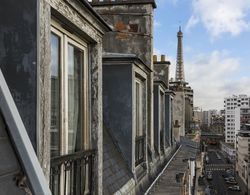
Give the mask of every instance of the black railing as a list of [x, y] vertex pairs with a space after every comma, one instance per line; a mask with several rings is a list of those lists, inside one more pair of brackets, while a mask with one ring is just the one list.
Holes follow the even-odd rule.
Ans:
[[135, 164], [136, 166], [142, 163], [143, 161], [144, 163], [145, 157], [144, 159], [145, 153], [145, 136], [138, 136], [140, 137], [136, 137], [135, 148]]
[[160, 149], [163, 150], [164, 150], [164, 135], [163, 131], [160, 131]]
[[88, 151], [78, 152], [71, 154], [61, 156], [51, 159], [50, 180], [50, 188], [53, 195], [88, 195], [92, 194], [93, 184], [93, 177], [94, 159], [95, 153], [93, 149]]

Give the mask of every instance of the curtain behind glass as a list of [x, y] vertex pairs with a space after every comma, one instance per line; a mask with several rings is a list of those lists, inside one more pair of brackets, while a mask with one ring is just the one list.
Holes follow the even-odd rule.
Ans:
[[82, 136], [82, 128], [83, 118], [81, 113], [82, 99], [81, 101], [82, 95], [81, 89], [82, 87], [82, 80], [81, 78], [83, 74], [82, 75], [83, 57], [83, 52], [79, 49], [69, 44], [68, 47], [68, 152], [71, 153], [81, 150]]
[[51, 36], [51, 122], [50, 126], [51, 138], [51, 142], [50, 147], [51, 157], [59, 156], [60, 152], [60, 75], [59, 77], [60, 71], [60, 38], [56, 35], [52, 33]]

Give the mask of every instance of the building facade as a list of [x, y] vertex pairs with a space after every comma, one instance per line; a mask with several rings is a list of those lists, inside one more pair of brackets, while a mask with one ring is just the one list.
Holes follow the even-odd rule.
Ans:
[[225, 142], [228, 143], [234, 143], [234, 145], [236, 141], [236, 137], [237, 133], [240, 129], [240, 109], [243, 108], [249, 108], [250, 104], [250, 98], [246, 95], [238, 95], [240, 96], [232, 95], [234, 96], [230, 97], [224, 99], [225, 117]]
[[250, 144], [250, 126], [248, 125], [247, 124], [247, 128], [242, 128], [237, 135], [237, 139], [236, 156], [236, 171], [237, 173], [244, 183], [249, 193], [250, 191], [250, 187], [249, 183], [250, 175], [249, 177], [250, 169], [250, 162], [249, 164], [250, 156], [250, 150], [249, 152]]
[[[0, 22], [0, 49], [0, 67], [17, 108], [17, 112], [23, 122], [23, 129], [26, 133], [32, 155], [26, 158], [37, 160], [36, 165], [43, 182], [48, 187], [53, 195], [72, 194], [143, 194], [166, 164], [176, 149], [176, 140], [173, 132], [175, 111], [179, 103], [183, 109], [181, 136], [185, 134], [184, 128], [185, 102], [186, 97], [192, 98], [191, 89], [186, 87], [188, 92], [185, 96], [185, 88], [181, 90], [181, 103], [175, 97], [175, 92], [170, 89], [169, 80], [169, 67], [170, 63], [163, 55], [160, 60], [153, 60], [153, 14], [156, 4], [154, 0], [114, 0], [99, 1], [57, 0], [24, 1], [18, 5], [13, 1], [4, 0], [4, 6], [0, 7], [0, 18], [7, 18], [8, 14], [12, 14], [9, 20]], [[28, 183], [34, 184], [24, 160], [18, 163], [21, 152], [14, 158], [15, 143], [12, 143], [11, 157], [5, 161], [13, 159], [17, 170], [24, 174], [21, 178], [27, 177]], [[24, 189], [11, 188], [15, 183], [15, 174], [10, 175], [7, 185], [5, 179], [0, 185], [6, 188], [0, 188], [0, 193], [7, 189], [6, 194], [22, 194], [26, 191], [36, 192], [31, 186]], [[11, 141], [4, 132], [13, 130], [6, 127], [6, 113], [0, 113], [0, 133], [5, 140]], [[2, 104], [1, 98], [1, 112], [4, 112]], [[42, 193], [47, 195], [51, 193]]]

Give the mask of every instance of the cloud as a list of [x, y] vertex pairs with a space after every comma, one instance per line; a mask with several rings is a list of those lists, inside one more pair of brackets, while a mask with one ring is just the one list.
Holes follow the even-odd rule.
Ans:
[[155, 48], [153, 50], [154, 55], [161, 55], [162, 53], [159, 49]]
[[194, 15], [192, 15], [189, 19], [187, 24], [185, 30], [188, 31], [197, 24], [198, 24], [199, 20], [199, 18]]
[[154, 28], [156, 28], [161, 27], [161, 23], [158, 21], [154, 20]]
[[[194, 106], [202, 106], [203, 110], [210, 109], [223, 109], [223, 105], [224, 97], [230, 96], [233, 94], [246, 94], [250, 95], [250, 78], [246, 77], [242, 77], [235, 79], [238, 72], [241, 68], [240, 63], [240, 59], [231, 57], [229, 52], [225, 51], [219, 51], [215, 50], [208, 54], [199, 54], [195, 55], [192, 59], [185, 62], [185, 72], [186, 80], [194, 90]], [[174, 76], [175, 65], [171, 67], [171, 71], [172, 77]]]
[[198, 23], [201, 22], [212, 36], [214, 38], [218, 37], [224, 33], [229, 33], [234, 36], [239, 35], [241, 32], [250, 30], [250, 22], [248, 21], [250, 8], [250, 0], [192, 0], [193, 13], [189, 19], [187, 24], [186, 29], [190, 29]]

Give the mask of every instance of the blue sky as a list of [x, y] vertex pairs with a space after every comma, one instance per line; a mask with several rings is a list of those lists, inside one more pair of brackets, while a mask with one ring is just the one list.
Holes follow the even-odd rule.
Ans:
[[246, 94], [250, 95], [250, 6], [250, 0], [160, 0], [156, 0], [157, 4], [157, 8], [154, 15], [154, 50], [156, 54], [166, 54], [171, 63], [171, 77], [174, 77], [177, 41], [176, 34], [178, 30], [178, 26], [181, 24], [184, 35], [184, 53], [185, 75], [186, 79], [194, 89], [195, 97], [194, 102], [195, 106], [200, 106], [204, 109], [222, 109], [223, 105], [224, 97], [230, 96], [234, 94]]

